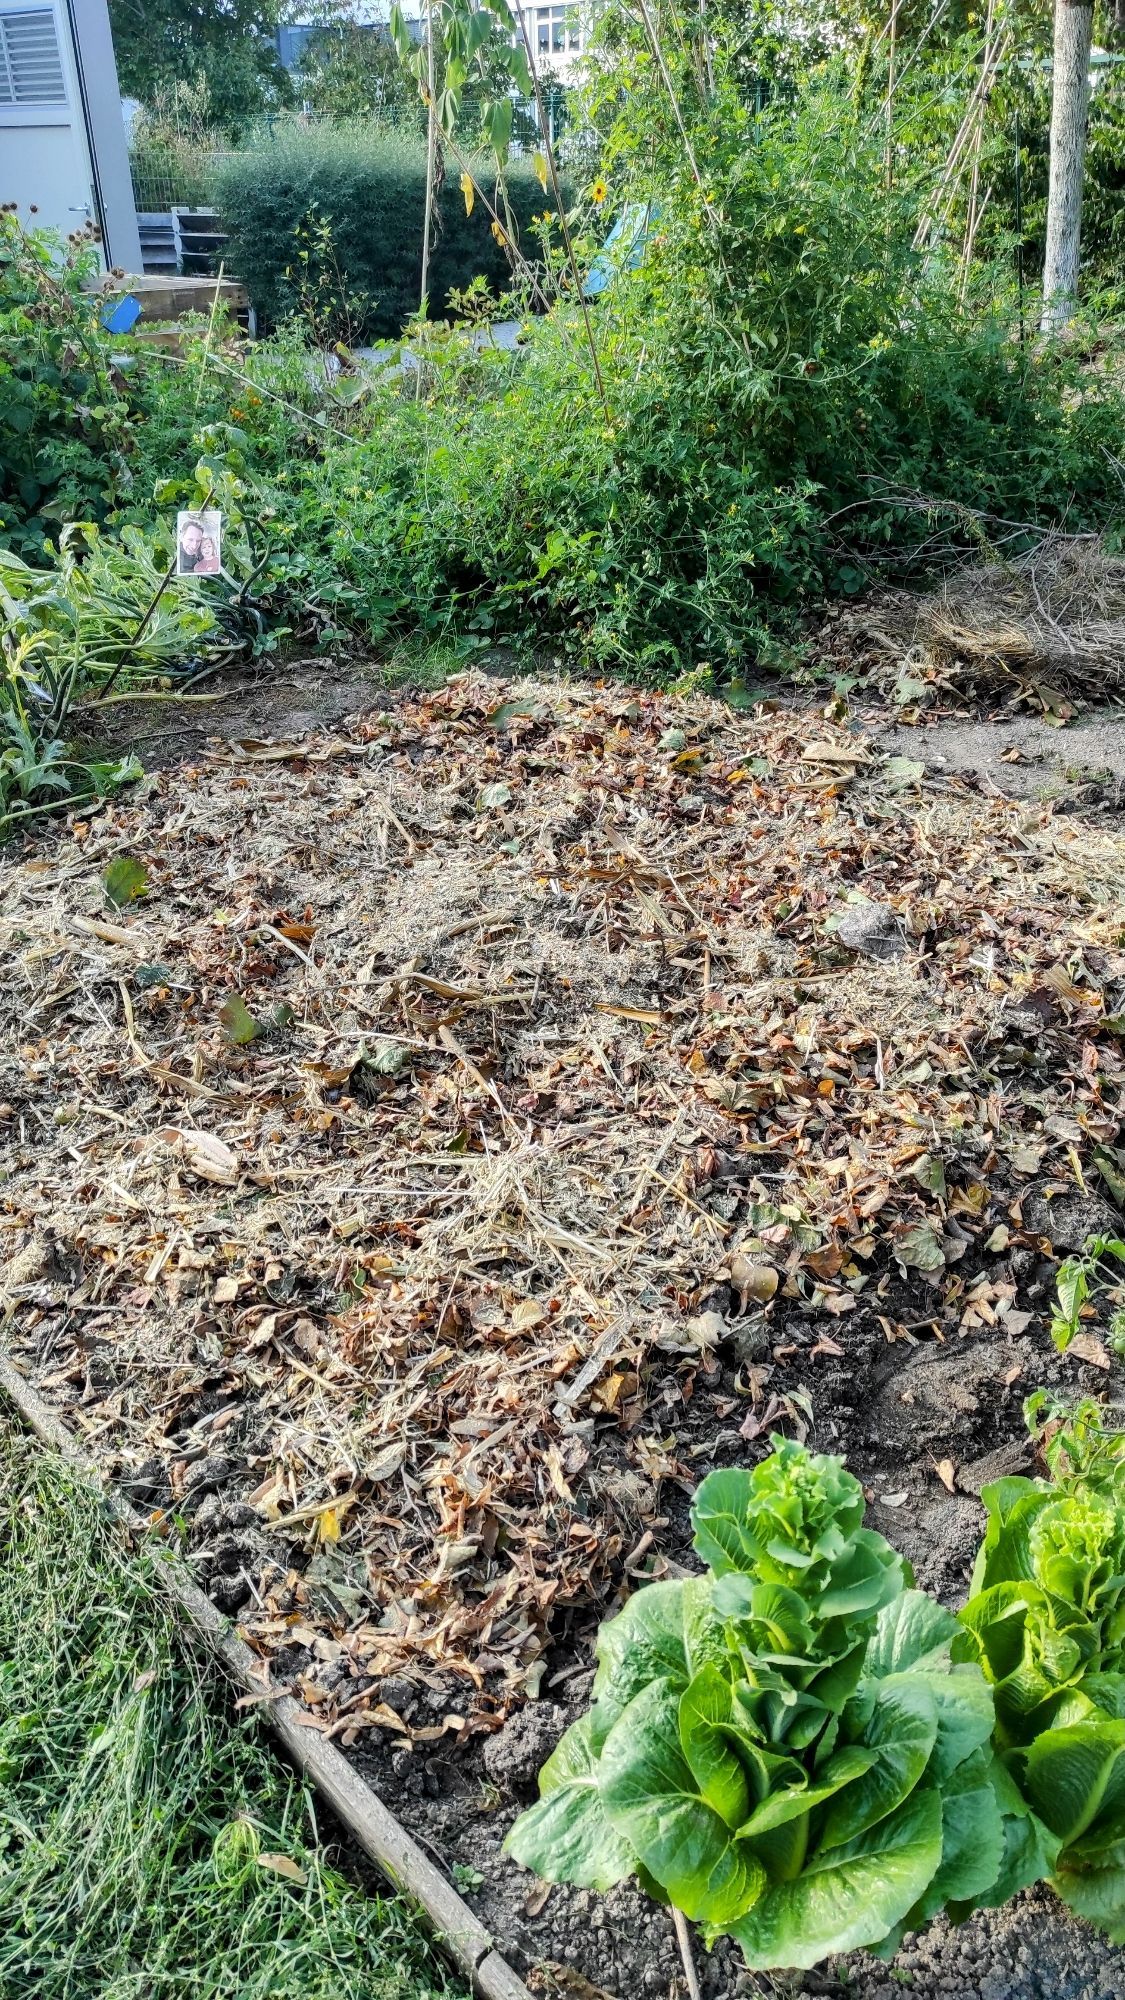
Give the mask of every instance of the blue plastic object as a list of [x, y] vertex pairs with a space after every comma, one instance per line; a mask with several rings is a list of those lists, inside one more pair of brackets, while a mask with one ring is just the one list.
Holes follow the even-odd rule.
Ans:
[[132, 294], [127, 294], [123, 298], [104, 307], [101, 316], [101, 326], [107, 331], [114, 334], [124, 334], [130, 332], [140, 317], [143, 309], [140, 302]]
[[587, 298], [596, 297], [608, 288], [619, 273], [637, 269], [643, 260], [649, 230], [660, 213], [660, 203], [654, 202], [628, 202], [591, 266], [583, 290]]

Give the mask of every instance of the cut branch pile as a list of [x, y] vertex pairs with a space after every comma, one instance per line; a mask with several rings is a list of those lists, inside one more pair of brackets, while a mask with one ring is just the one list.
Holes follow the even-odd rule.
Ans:
[[[811, 1400], [819, 1355], [841, 1352], [825, 1329], [869, 1308], [889, 1340], [912, 1337], [895, 1303], [908, 1276], [916, 1313], [954, 1337], [1015, 1312], [1015, 1286], [990, 1279], [986, 1248], [1023, 1227], [1022, 1196], [1121, 1182], [1122, 835], [940, 784], [825, 720], [609, 690], [468, 678], [355, 723], [348, 738], [226, 746], [2, 865], [5, 1044], [0, 1302], [9, 1346], [133, 1498], [190, 1546], [201, 1579], [329, 1735], [401, 1727], [385, 1679], [406, 1674], [435, 1690], [433, 1735], [489, 1727], [546, 1672], [546, 1649], [568, 1614], [602, 1606], [659, 1543], [662, 1497], [698, 1476], [669, 1414], [740, 1327], [807, 1349]], [[729, 1409], [731, 1456], [770, 1421], [767, 1366], [746, 1366]], [[103, 876], [123, 856], [140, 863], [125, 908], [107, 902]]]

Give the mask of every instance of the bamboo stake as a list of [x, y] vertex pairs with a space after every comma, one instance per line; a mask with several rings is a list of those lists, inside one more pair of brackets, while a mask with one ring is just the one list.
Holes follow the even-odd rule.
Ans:
[[[978, 223], [977, 210], [986, 108], [986, 95], [982, 93], [978, 107], [975, 125], [966, 230], [962, 261], [960, 295], [963, 302], [967, 288], [970, 261]], [[992, 35], [996, 0], [988, 0], [982, 68], [986, 73], [991, 69]]]
[[690, 1932], [687, 1920], [682, 1912], [673, 1905], [671, 1911], [688, 1988], [689, 2000], [702, 2000], [702, 1992], [692, 1951]]
[[437, 119], [433, 23], [433, 0], [427, 0], [427, 80], [426, 93], [427, 115], [427, 144], [424, 224], [419, 311], [426, 310], [429, 286], [430, 245], [432, 226], [433, 192], [437, 138]]
[[705, 211], [712, 226], [716, 226], [716, 219], [704, 193], [701, 174], [677, 98], [675, 90], [647, 4], [647, 0], [637, 0], [649, 42], [660, 73], [693, 177], [703, 197]]
[[889, 28], [888, 83], [885, 110], [886, 129], [885, 158], [886, 187], [889, 192], [893, 186], [894, 174], [894, 98], [896, 86], [898, 23], [901, 0], [892, 0]]
[[[733, 294], [735, 289], [719, 236], [719, 219], [705, 191], [699, 167], [682, 114], [674, 86], [646, 0], [638, 0], [639, 9], [650, 45], [659, 70], [689, 166], [700, 195], [704, 212], [714, 234], [718, 264], [727, 285]], [[748, 338], [744, 328], [739, 337], [744, 351], [749, 358], [750, 350]]]
[[989, 69], [983, 66], [931, 200], [920, 220], [913, 239], [913, 247], [916, 251], [923, 246], [939, 217], [939, 204], [945, 199], [947, 213], [956, 192], [956, 180], [965, 148], [972, 136], [977, 105], [991, 86], [1002, 57], [1006, 52], [1010, 32], [1005, 24], [995, 39]]
[[[909, 57], [897, 77], [896, 89], [900, 87], [907, 74], [919, 59], [922, 51], [931, 33], [951, 4], [951, 0], [937, 0], [937, 4], [929, 21], [922, 32]], [[889, 29], [889, 22], [871, 46], [870, 54], [874, 55], [881, 44]]]
[[964, 304], [968, 289], [973, 252], [980, 225], [994, 193], [994, 184], [990, 184], [983, 199], [975, 213], [971, 235], [967, 233], [964, 255], [960, 294], [960, 302]]
[[[490, 1933], [341, 1753], [311, 1726], [304, 1707], [286, 1695], [263, 1695], [261, 1663], [194, 1582], [179, 1558], [162, 1548], [154, 1574], [183, 1616], [231, 1679], [252, 1696], [298, 1768], [307, 1775], [366, 1854], [395, 1887], [413, 1899], [427, 1916], [439, 1941], [482, 2000], [532, 2000], [527, 1987], [495, 1949]], [[151, 1542], [151, 1533], [142, 1517], [106, 1483], [71, 1431], [0, 1349], [0, 1387], [31, 1431], [84, 1475], [104, 1487], [108, 1512], [129, 1534]]]
[[572, 277], [582, 313], [587, 341], [599, 393], [607, 424], [613, 422], [593, 332], [588, 303], [580, 276], [558, 175], [554, 147], [531, 42], [521, 0], [512, 0], [526, 56], [535, 99], [540, 133], [562, 234]]
[[502, 220], [494, 204], [473, 174], [464, 154], [460, 151], [452, 135], [446, 133], [446, 142], [455, 159], [472, 184], [475, 196], [479, 197], [491, 219], [504, 233], [515, 264], [527, 279], [533, 296], [539, 300], [545, 312], [550, 312], [553, 303], [544, 290], [533, 265], [523, 254], [513, 233], [510, 218]]
[[194, 412], [198, 416], [204, 379], [212, 345], [217, 313], [220, 301], [220, 293], [225, 267], [225, 260], [221, 259], [218, 274], [216, 278], [214, 296], [210, 313], [207, 331], [201, 355], [194, 407]]

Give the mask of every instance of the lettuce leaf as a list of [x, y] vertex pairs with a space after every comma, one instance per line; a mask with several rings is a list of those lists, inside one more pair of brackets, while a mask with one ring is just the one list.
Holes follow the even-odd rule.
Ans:
[[714, 1926], [726, 1926], [749, 1908], [765, 1888], [765, 1872], [749, 1845], [735, 1837], [721, 1816], [703, 1796], [681, 1748], [679, 1717], [681, 1702], [665, 1681], [655, 1681], [637, 1695], [609, 1732], [601, 1754], [599, 1788], [606, 1817], [683, 1914]]
[[597, 1756], [591, 1738], [591, 1714], [586, 1714], [568, 1730], [540, 1771], [540, 1800], [517, 1820], [504, 1845], [518, 1862], [554, 1882], [566, 1881], [604, 1891], [630, 1875], [636, 1867], [636, 1856], [605, 1814], [597, 1781]]
[[939, 1793], [924, 1789], [910, 1797], [876, 1827], [847, 1843], [812, 1855], [795, 1880], [772, 1884], [746, 1915], [729, 1926], [751, 1970], [812, 1967], [827, 1955], [878, 1943], [915, 1904], [940, 1865], [942, 1852], [942, 1813]]

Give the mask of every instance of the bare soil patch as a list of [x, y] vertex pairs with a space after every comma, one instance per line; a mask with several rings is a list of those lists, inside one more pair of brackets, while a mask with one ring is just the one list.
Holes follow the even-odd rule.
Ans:
[[384, 696], [378, 667], [360, 654], [322, 657], [269, 657], [191, 682], [185, 690], [169, 684], [165, 692], [126, 697], [79, 712], [85, 738], [99, 754], [136, 752], [147, 771], [178, 766], [198, 758], [213, 741], [252, 742], [260, 736], [274, 741], [299, 738], [315, 729], [336, 724]]
[[[1085, 820], [922, 772], [818, 713], [736, 715], [709, 701], [470, 676], [303, 736], [274, 725], [154, 773], [132, 797], [0, 858], [4, 966], [0, 1221], [7, 1344], [159, 1529], [176, 1536], [271, 1673], [370, 1771], [402, 1819], [482, 1880], [474, 1894], [507, 1953], [544, 1992], [672, 1995], [677, 1973], [670, 1925], [628, 1890], [603, 1900], [542, 1888], [501, 1860], [499, 1842], [552, 1738], [587, 1692], [595, 1623], [636, 1582], [690, 1562], [687, 1501], [711, 1464], [754, 1460], [776, 1427], [846, 1454], [871, 1494], [872, 1519], [951, 1603], [963, 1593], [980, 1518], [979, 1485], [1023, 1452], [1022, 1397], [1040, 1382], [1118, 1390], [1121, 1366], [1095, 1339], [1060, 1361], [1044, 1331], [1056, 1256], [1108, 1216], [1120, 1180], [1123, 832], [1112, 819]], [[786, 1991], [1039, 1996], [1108, 1996], [1111, 1954], [1042, 1896], [1025, 1910], [930, 1934], [890, 1972], [862, 1961]], [[101, 877], [122, 853], [145, 864], [148, 892], [123, 911], [108, 906]], [[708, 1999], [756, 1989], [719, 1952], [703, 1968]], [[776, 1270], [777, 1296], [763, 1309], [745, 1295], [740, 1257]]]
[[1125, 805], [1125, 713], [1083, 715], [1062, 729], [1028, 714], [997, 719], [937, 719], [909, 724], [887, 720], [873, 726], [875, 738], [888, 753], [919, 759], [934, 776], [949, 775], [979, 780], [989, 791], [1004, 797], [1052, 801], [1061, 806], [1119, 813]]

